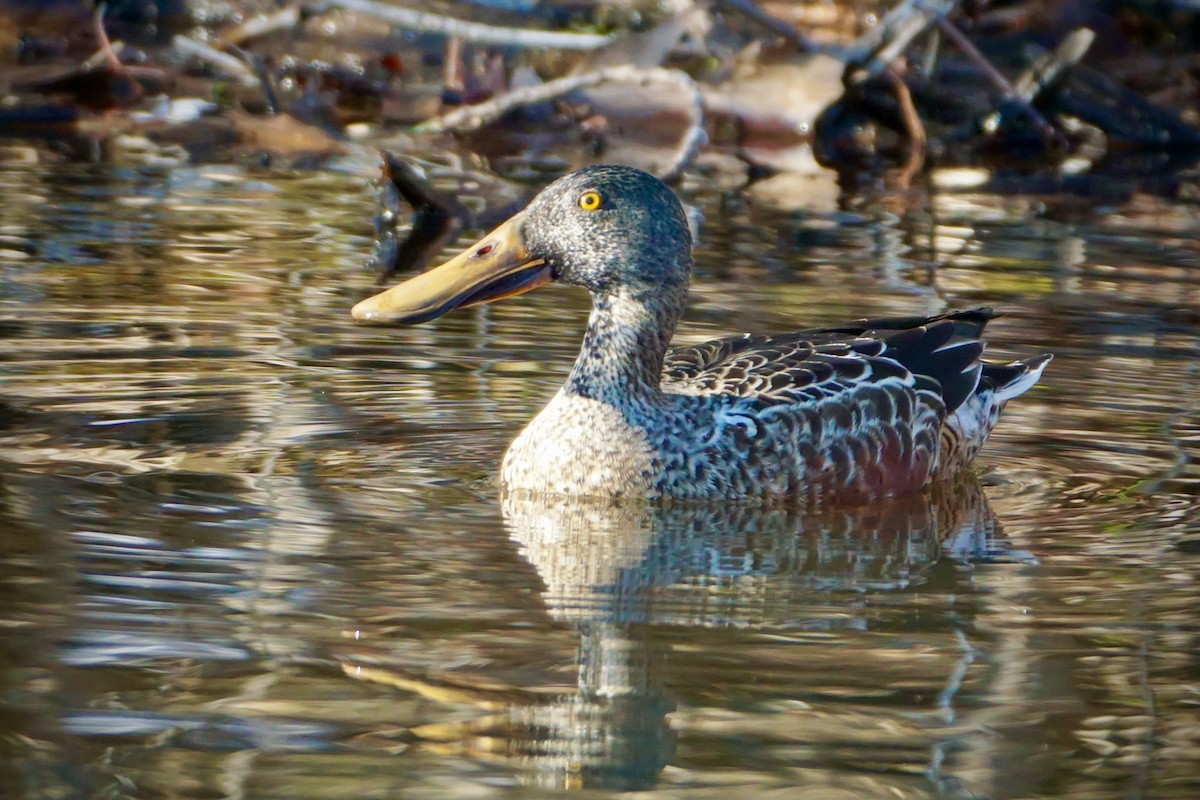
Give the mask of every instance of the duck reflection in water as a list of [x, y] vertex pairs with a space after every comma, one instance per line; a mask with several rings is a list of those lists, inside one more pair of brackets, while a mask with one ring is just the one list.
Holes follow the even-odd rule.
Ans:
[[866, 628], [865, 611], [843, 603], [833, 617], [812, 610], [836, 592], [883, 593], [960, 580], [955, 574], [962, 562], [1012, 557], [979, 484], [970, 478], [922, 494], [866, 508], [816, 511], [785, 507], [701, 504], [665, 505], [510, 493], [501, 499], [507, 532], [542, 579], [545, 608], [553, 619], [576, 628], [579, 638], [577, 685], [573, 691], [551, 696], [531, 692], [475, 690], [455, 692], [455, 701], [474, 695], [477, 705], [498, 712], [464, 725], [439, 725], [417, 733], [429, 744], [518, 765], [523, 779], [548, 787], [630, 790], [652, 787], [675, 754], [675, 737], [668, 719], [675, 705], [668, 687], [671, 646], [655, 636], [673, 628], [777, 628], [782, 618], [790, 629]]

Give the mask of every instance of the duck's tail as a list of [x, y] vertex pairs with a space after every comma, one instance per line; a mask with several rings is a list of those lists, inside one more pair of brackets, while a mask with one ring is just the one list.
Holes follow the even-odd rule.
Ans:
[[1050, 353], [1037, 356], [1002, 365], [983, 363], [980, 391], [990, 388], [996, 402], [1003, 403], [1023, 394], [1039, 381], [1046, 367], [1053, 357]]
[[1037, 356], [1005, 364], [982, 363], [978, 384], [973, 393], [947, 417], [942, 429], [938, 473], [942, 476], [950, 475], [966, 466], [975, 456], [986, 441], [997, 422], [1006, 403], [1023, 394], [1035, 385], [1052, 359], [1051, 353]]

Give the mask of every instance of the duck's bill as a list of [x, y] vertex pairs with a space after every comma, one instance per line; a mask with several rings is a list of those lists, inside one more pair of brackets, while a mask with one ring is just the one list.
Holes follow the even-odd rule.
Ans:
[[551, 267], [542, 259], [531, 256], [520, 232], [522, 217], [518, 214], [459, 255], [441, 265], [358, 303], [351, 312], [355, 321], [385, 324], [416, 324], [437, 318], [455, 308], [482, 304], [523, 293], [550, 282], [553, 277]]

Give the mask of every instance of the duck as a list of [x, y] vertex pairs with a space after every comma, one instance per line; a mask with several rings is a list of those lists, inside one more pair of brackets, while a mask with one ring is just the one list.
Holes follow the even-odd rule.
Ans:
[[551, 182], [522, 210], [449, 261], [358, 302], [350, 313], [359, 323], [409, 325], [430, 321], [456, 309], [499, 301], [554, 282], [585, 288], [593, 302], [580, 352], [563, 386], [513, 441], [504, 456], [498, 474], [504, 492], [673, 501], [780, 501], [810, 505], [867, 503], [914, 494], [965, 469], [986, 441], [1006, 404], [1037, 384], [1052, 356], [1048, 353], [1004, 364], [983, 361], [983, 329], [997, 314], [985, 307], [928, 316], [875, 318], [775, 335], [744, 334], [671, 349], [670, 342], [686, 306], [693, 263], [692, 234], [682, 203], [668, 186], [649, 173], [627, 166], [599, 165], [581, 169]]

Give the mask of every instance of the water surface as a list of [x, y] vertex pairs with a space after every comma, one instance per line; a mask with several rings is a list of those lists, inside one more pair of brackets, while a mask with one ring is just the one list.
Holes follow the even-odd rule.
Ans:
[[370, 248], [371, 190], [357, 172], [255, 173], [220, 166], [173, 169], [21, 165], [0, 167], [0, 512], [2, 793], [15, 797], [537, 797], [580, 788], [597, 797], [633, 790], [647, 797], [1195, 797], [1200, 790], [1200, 587], [1200, 371], [1200, 256], [1193, 208], [1138, 194], [1105, 212], [1037, 198], [959, 192], [842, 199], [840, 210], [795, 211], [764, 200], [716, 196], [698, 179], [683, 188], [707, 219], [683, 341], [887, 313], [912, 314], [989, 303], [1007, 312], [993, 324], [993, 357], [1056, 353], [1043, 384], [1013, 405], [971, 477], [932, 496], [852, 513], [501, 503], [492, 480], [505, 445], [565, 377], [585, 320], [587, 297], [559, 287], [406, 330], [355, 328], [347, 309], [372, 286], [361, 264]]

